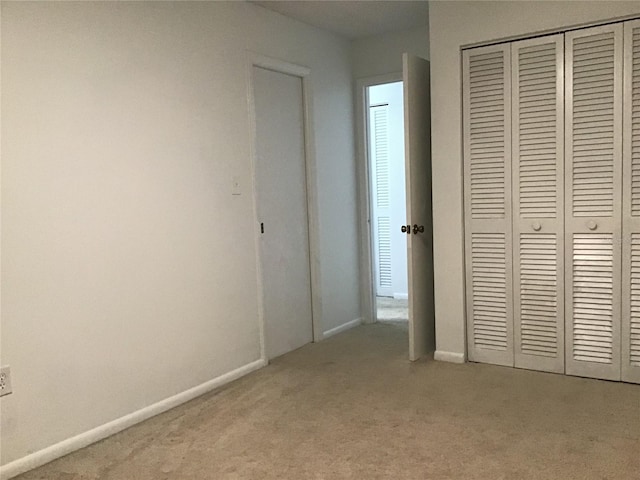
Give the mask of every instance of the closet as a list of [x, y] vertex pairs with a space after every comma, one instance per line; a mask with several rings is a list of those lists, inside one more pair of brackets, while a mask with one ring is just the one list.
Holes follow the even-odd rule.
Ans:
[[465, 243], [468, 355], [474, 361], [581, 376], [640, 383], [640, 19], [541, 37], [463, 50]]

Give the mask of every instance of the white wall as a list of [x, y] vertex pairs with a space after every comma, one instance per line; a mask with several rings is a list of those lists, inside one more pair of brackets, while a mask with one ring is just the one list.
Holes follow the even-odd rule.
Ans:
[[[352, 100], [349, 42], [247, 3], [84, 2], [2, 2], [2, 364], [11, 364], [14, 394], [1, 399], [2, 465], [10, 462], [220, 376], [260, 358], [247, 85], [247, 49], [311, 67], [314, 86], [315, 129], [319, 207], [323, 321], [325, 330], [359, 317], [355, 179]], [[240, 177], [243, 195], [231, 196], [232, 176]]]
[[432, 121], [435, 284], [437, 352], [447, 358], [461, 358], [465, 351], [463, 205], [461, 115], [461, 46], [601, 21], [640, 13], [640, 4], [636, 2], [432, 2], [429, 7], [430, 33]]
[[353, 40], [351, 52], [353, 77], [357, 79], [392, 73], [402, 73], [402, 53], [410, 53], [429, 60], [429, 31], [427, 26], [400, 32], [395, 32], [383, 35]]

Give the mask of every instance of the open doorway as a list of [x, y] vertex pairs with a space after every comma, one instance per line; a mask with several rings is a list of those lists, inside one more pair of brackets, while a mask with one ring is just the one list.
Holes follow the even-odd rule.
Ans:
[[370, 224], [372, 245], [371, 249], [373, 260], [373, 289], [375, 296], [375, 316], [379, 322], [408, 322], [408, 302], [407, 235], [400, 230], [400, 226], [406, 223], [406, 205], [404, 136], [403, 81], [398, 81], [367, 86], [366, 103], [368, 149], [368, 161], [371, 220]]
[[377, 201], [373, 183], [374, 177], [370, 160], [371, 141], [370, 129], [375, 122], [370, 121], [370, 107], [375, 106], [380, 99], [370, 101], [371, 87], [402, 81], [403, 102], [404, 162], [405, 182], [398, 182], [406, 187], [403, 195], [388, 191], [389, 198], [404, 199], [406, 207], [405, 216], [396, 222], [389, 220], [389, 231], [392, 242], [395, 234], [404, 239], [405, 253], [407, 265], [408, 303], [408, 320], [409, 360], [414, 361], [425, 357], [435, 350], [435, 316], [433, 300], [433, 229], [431, 191], [430, 102], [430, 69], [428, 60], [404, 53], [402, 74], [390, 74], [358, 80], [356, 86], [358, 93], [356, 101], [358, 115], [361, 120], [356, 123], [359, 154], [358, 171], [361, 213], [361, 264], [362, 268], [361, 301], [364, 323], [374, 323], [378, 320], [376, 304], [379, 291], [376, 287], [376, 257], [381, 258], [373, 252], [376, 246], [373, 237], [380, 227], [373, 214], [373, 203]]

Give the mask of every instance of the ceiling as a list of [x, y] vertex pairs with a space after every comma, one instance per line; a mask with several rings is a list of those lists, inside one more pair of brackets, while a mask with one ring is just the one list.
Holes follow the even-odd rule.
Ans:
[[371, 1], [366, 0], [352, 1], [330, 1], [304, 0], [306, 1], [251, 1], [254, 3], [287, 16], [317, 27], [334, 32], [350, 39], [361, 38], [371, 36], [428, 25], [428, 2], [424, 0], [405, 1], [401, 0]]

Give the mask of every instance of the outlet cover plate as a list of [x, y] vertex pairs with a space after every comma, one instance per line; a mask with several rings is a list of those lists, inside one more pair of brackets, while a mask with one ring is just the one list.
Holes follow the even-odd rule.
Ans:
[[10, 365], [0, 367], [0, 397], [11, 394], [12, 392], [11, 376], [10, 371]]

